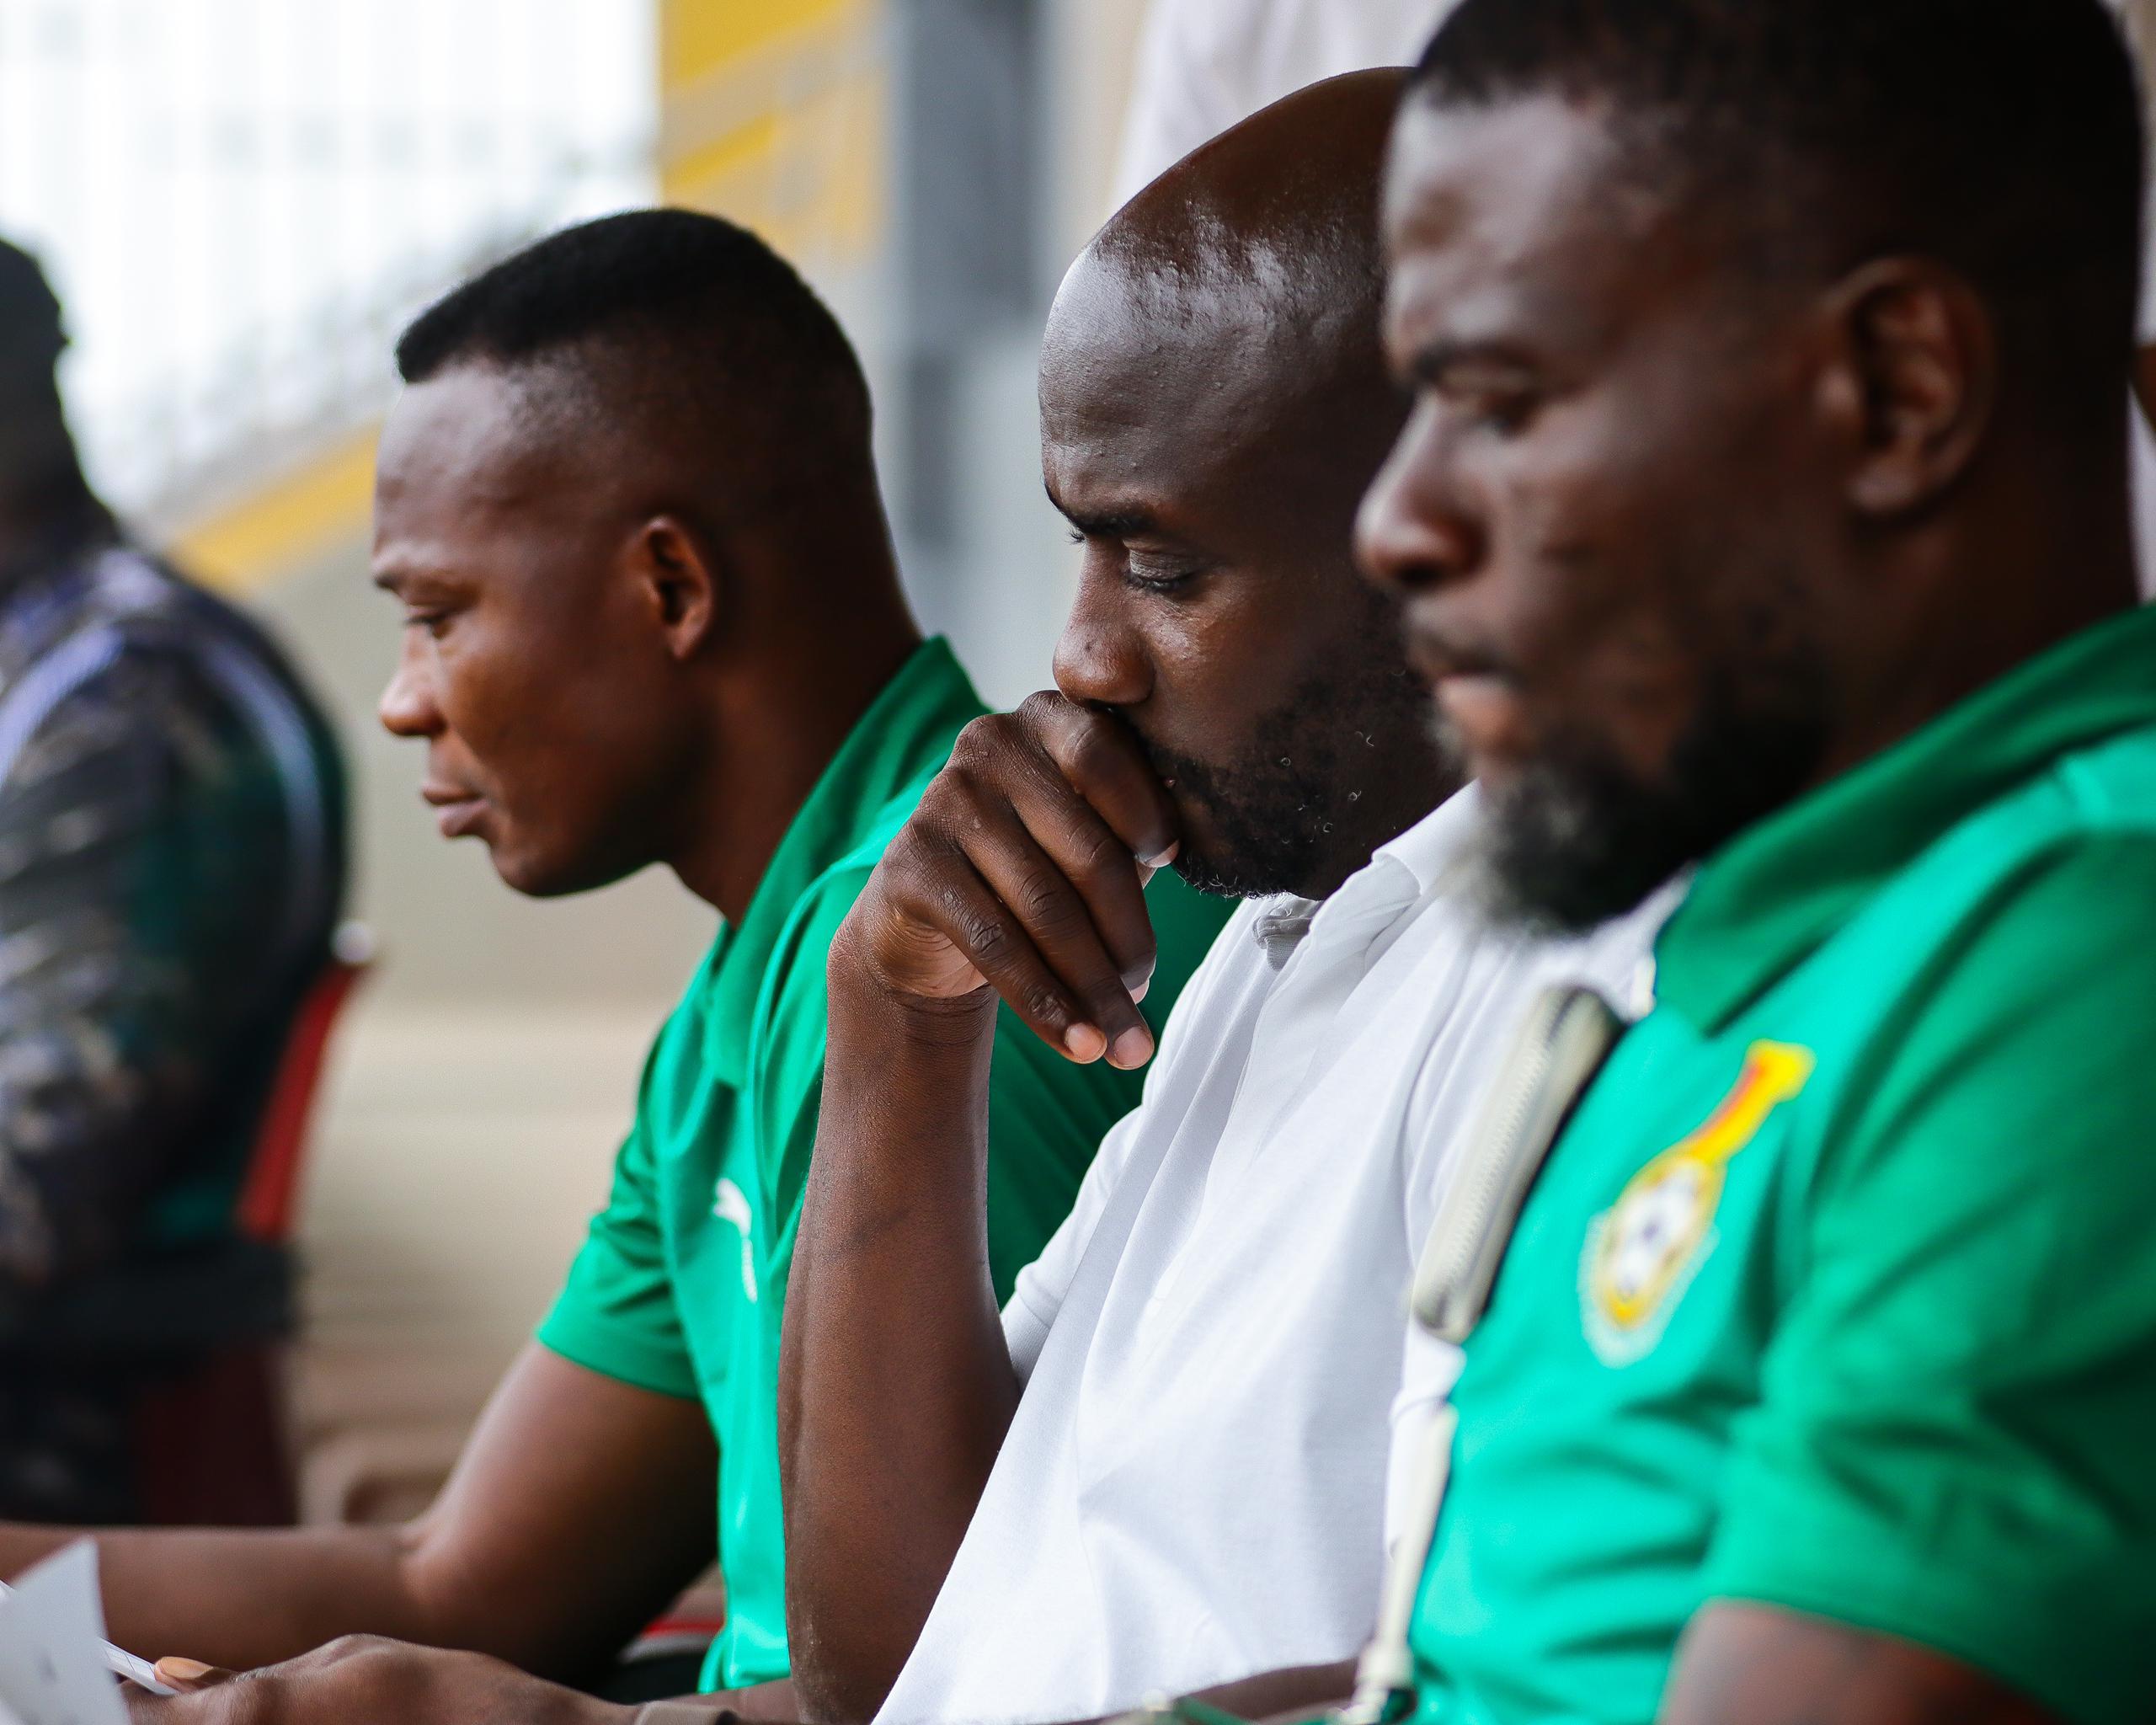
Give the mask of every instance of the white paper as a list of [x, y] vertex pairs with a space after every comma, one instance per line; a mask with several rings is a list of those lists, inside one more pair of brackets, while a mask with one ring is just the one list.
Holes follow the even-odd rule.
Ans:
[[84, 1541], [69, 1547], [28, 1573], [0, 1603], [0, 1725], [128, 1725], [126, 1710], [104, 1654], [104, 1624], [94, 1546]]

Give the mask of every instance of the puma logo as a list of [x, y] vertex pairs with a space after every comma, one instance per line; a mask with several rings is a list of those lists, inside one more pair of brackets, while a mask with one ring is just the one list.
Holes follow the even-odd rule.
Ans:
[[741, 1237], [741, 1271], [744, 1293], [751, 1304], [759, 1300], [759, 1290], [755, 1275], [753, 1239], [753, 1214], [745, 1194], [731, 1178], [722, 1178], [718, 1183], [712, 1214], [716, 1219], [734, 1227]]

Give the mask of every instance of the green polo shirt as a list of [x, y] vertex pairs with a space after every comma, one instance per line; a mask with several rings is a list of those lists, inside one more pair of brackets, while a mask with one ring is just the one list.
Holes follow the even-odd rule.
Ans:
[[1686, 1621], [1711, 1599], [1762, 1602], [1918, 1642], [1994, 1674], [2075, 1722], [2146, 1720], [2156, 1689], [2156, 619], [2141, 612], [2090, 630], [1989, 686], [1908, 740], [1749, 830], [1707, 862], [1658, 944], [1657, 1004], [1620, 1043], [1534, 1190], [1457, 1388], [1455, 1472], [1414, 1619], [1423, 1721], [1648, 1725]]
[[[611, 1193], [538, 1336], [542, 1344], [575, 1364], [648, 1391], [702, 1402], [718, 1440], [718, 1549], [728, 1592], [728, 1619], [704, 1672], [707, 1687], [736, 1687], [787, 1675], [782, 1510], [776, 1428], [781, 1311], [816, 1125], [826, 1036], [825, 956], [853, 900], [966, 724], [986, 710], [943, 643], [921, 647], [864, 716], [795, 819], [738, 927], [726, 927], [648, 1056], [635, 1121], [618, 1155]], [[992, 1080], [987, 1217], [992, 1274], [1001, 1298], [1065, 1216], [1102, 1137], [1139, 1099], [1143, 1075], [1070, 1065], [1006, 1012], [999, 1022]], [[1163, 1017], [1231, 910], [1163, 873], [1148, 891], [1160, 955], [1148, 1007]]]

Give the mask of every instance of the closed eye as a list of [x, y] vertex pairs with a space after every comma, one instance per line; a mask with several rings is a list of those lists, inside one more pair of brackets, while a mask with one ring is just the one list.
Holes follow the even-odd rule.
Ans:
[[1203, 571], [1193, 566], [1134, 553], [1125, 558], [1124, 578], [1130, 585], [1141, 590], [1156, 594], [1172, 593], [1187, 585]]

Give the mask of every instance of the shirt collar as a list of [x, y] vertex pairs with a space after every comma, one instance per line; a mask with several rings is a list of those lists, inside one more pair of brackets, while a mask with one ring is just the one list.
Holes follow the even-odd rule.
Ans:
[[1657, 944], [1658, 994], [1711, 1035], [1822, 943], [1882, 884], [1960, 820], [2037, 774], [2063, 755], [2120, 732], [2156, 724], [2156, 612], [2133, 611], [2063, 642], [1968, 697], [1912, 735], [1748, 828], [1706, 861]]
[[1319, 902], [1285, 894], [1266, 903], [1250, 924], [1252, 937], [1264, 948], [1270, 965], [1277, 971], [1310, 932], [1391, 905], [1401, 909], [1435, 894], [1470, 843], [1480, 809], [1479, 792], [1472, 783], [1449, 798], [1428, 816], [1375, 851], [1369, 862], [1353, 874], [1328, 899]]
[[771, 956], [798, 903], [821, 877], [865, 843], [893, 798], [941, 768], [961, 728], [986, 710], [946, 642], [939, 638], [922, 644], [880, 692], [825, 768], [776, 848], [738, 926], [722, 929], [713, 953], [707, 1059], [712, 1076], [738, 1089], [746, 1078], [749, 1033]]
[[1405, 867], [1415, 879], [1422, 896], [1437, 893], [1461, 862], [1475, 839], [1482, 811], [1480, 787], [1470, 782], [1445, 799], [1432, 813], [1376, 851], [1373, 860], [1390, 859]]

